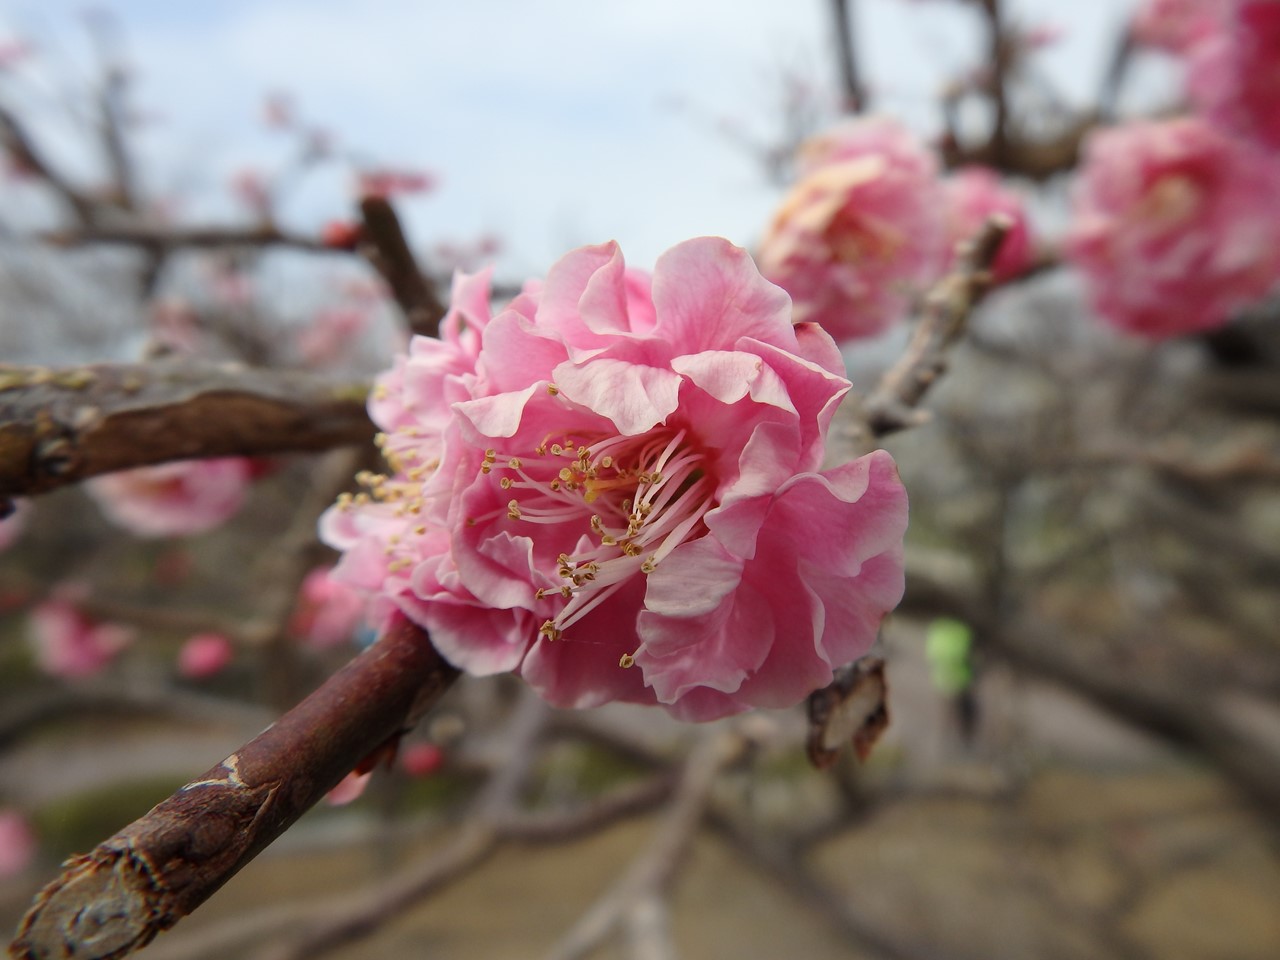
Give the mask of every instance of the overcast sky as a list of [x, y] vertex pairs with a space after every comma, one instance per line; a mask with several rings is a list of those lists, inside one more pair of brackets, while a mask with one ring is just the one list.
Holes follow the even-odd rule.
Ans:
[[[776, 130], [782, 76], [799, 77], [824, 95], [834, 86], [827, 0], [615, 0], [474, 0], [466, 3], [405, 0], [221, 0], [215, 3], [136, 0], [114, 5], [137, 76], [135, 106], [151, 120], [140, 134], [151, 184], [203, 200], [185, 208], [189, 218], [226, 218], [232, 210], [225, 185], [234, 170], [251, 167], [271, 172], [283, 164], [288, 142], [261, 123], [263, 97], [271, 91], [289, 91], [306, 120], [331, 130], [342, 146], [389, 165], [428, 170], [440, 177], [439, 189], [402, 205], [415, 240], [423, 245], [493, 231], [505, 240], [504, 273], [537, 273], [568, 246], [615, 237], [635, 265], [649, 265], [661, 251], [687, 236], [718, 233], [747, 244], [758, 234], [777, 196], [750, 150], [725, 133], [726, 126], [766, 139]], [[859, 47], [879, 105], [927, 134], [936, 123], [936, 93], [945, 81], [982, 60], [971, 11], [948, 0], [862, 0], [858, 5]], [[1007, 4], [1021, 23], [1062, 27], [1064, 36], [1041, 60], [1053, 84], [1069, 99], [1084, 103], [1095, 90], [1119, 22], [1130, 4], [1104, 0], [1013, 0]], [[74, 151], [74, 139], [55, 125], [61, 91], [90, 76], [81, 22], [84, 0], [10, 0], [0, 3], [0, 31], [32, 39], [40, 53], [39, 70], [22, 82], [53, 91], [42, 123], [59, 150]], [[308, 231], [350, 211], [349, 180], [335, 172], [314, 174], [286, 202], [281, 213], [292, 227]]]

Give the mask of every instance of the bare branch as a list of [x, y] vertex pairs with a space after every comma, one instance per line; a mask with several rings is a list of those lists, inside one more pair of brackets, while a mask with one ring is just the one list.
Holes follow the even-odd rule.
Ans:
[[119, 223], [84, 226], [78, 229], [46, 232], [39, 238], [52, 245], [69, 248], [99, 244], [133, 246], [164, 253], [182, 249], [220, 249], [232, 247], [255, 247], [278, 246], [313, 252], [333, 252], [333, 248], [317, 238], [284, 232], [274, 225], [265, 225], [244, 229], [216, 227], [180, 227]]
[[963, 246], [961, 256], [955, 268], [935, 286], [928, 296], [924, 314], [902, 356], [883, 376], [875, 389], [865, 400], [865, 413], [870, 435], [881, 437], [920, 423], [924, 417], [916, 408], [930, 388], [946, 369], [949, 351], [964, 332], [971, 312], [992, 285], [991, 266], [1012, 224], [1005, 216], [990, 217], [977, 236]]
[[62, 875], [44, 889], [23, 921], [9, 954], [17, 960], [114, 960], [136, 951], [195, 909], [309, 809], [362, 759], [415, 722], [459, 674], [439, 656], [422, 629], [401, 618], [377, 642], [266, 731], [86, 855], [68, 860]]
[[30, 171], [47, 183], [71, 209], [77, 220], [83, 223], [89, 223], [95, 219], [95, 204], [89, 196], [75, 186], [54, 166], [47, 160], [16, 115], [0, 105], [0, 140], [18, 167]]
[[[549, 954], [549, 960], [578, 960], [590, 955], [619, 924], [628, 923], [633, 936], [647, 927], [646, 938], [663, 931], [665, 925], [639, 922], [645, 918], [630, 918], [631, 909], [637, 905], [650, 910], [655, 899], [660, 905], [691, 847], [693, 837], [705, 814], [712, 787], [720, 773], [741, 754], [744, 742], [739, 735], [717, 731], [706, 734], [686, 759], [674, 802], [668, 810], [658, 831], [642, 854], [612, 888], [597, 901]], [[663, 956], [671, 952], [657, 953], [663, 946], [650, 944], [644, 948], [650, 955]]]
[[833, 31], [835, 35], [840, 88], [842, 99], [842, 108], [849, 113], [863, 112], [867, 107], [866, 95], [859, 76], [855, 31], [853, 20], [853, 0], [831, 0], [834, 19]]
[[0, 498], [42, 493], [103, 473], [179, 459], [321, 450], [371, 441], [375, 431], [365, 412], [366, 385], [334, 382], [310, 374], [181, 362], [158, 362], [147, 364], [104, 364], [62, 369], [0, 366]]
[[384, 197], [370, 196], [361, 200], [361, 211], [364, 223], [361, 251], [388, 283], [411, 332], [434, 337], [447, 309], [417, 264], [394, 209]]

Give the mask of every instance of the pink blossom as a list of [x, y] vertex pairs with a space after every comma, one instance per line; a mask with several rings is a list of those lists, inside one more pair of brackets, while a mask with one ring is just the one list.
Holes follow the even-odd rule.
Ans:
[[107, 666], [133, 639], [133, 630], [117, 624], [96, 623], [87, 618], [67, 597], [56, 597], [42, 603], [33, 609], [28, 619], [28, 636], [34, 649], [38, 667], [48, 674], [65, 678], [76, 678], [94, 675]]
[[297, 346], [304, 362], [310, 366], [322, 366], [336, 361], [349, 353], [353, 344], [369, 325], [372, 316], [364, 310], [348, 307], [325, 308], [316, 313], [310, 325], [303, 329], [298, 336]]
[[1204, 111], [1211, 122], [1249, 139], [1270, 150], [1280, 150], [1280, 0], [1229, 0], [1225, 22], [1213, 36], [1196, 46], [1190, 62], [1189, 89], [1192, 100]]
[[903, 590], [901, 548], [907, 501], [890, 455], [880, 451], [820, 473], [829, 422], [849, 386], [835, 342], [815, 324], [793, 325], [788, 295], [762, 278], [746, 252], [717, 237], [681, 243], [660, 258], [652, 275], [626, 268], [616, 243], [582, 248], [567, 255], [494, 317], [489, 306], [489, 274], [458, 275], [440, 340], [417, 337], [375, 388], [370, 404], [393, 475], [364, 478], [371, 494], [339, 502], [322, 520], [322, 536], [345, 553], [335, 575], [372, 594], [379, 624], [399, 611], [422, 624], [449, 661], [476, 675], [517, 670], [547, 701], [582, 708], [616, 700], [660, 704], [685, 719], [706, 720], [758, 706], [787, 707], [831, 680], [833, 668], [863, 654]]
[[270, 213], [271, 201], [270, 192], [266, 181], [260, 172], [252, 169], [243, 169], [235, 173], [231, 179], [231, 189], [234, 195], [247, 207], [258, 216], [267, 217]]
[[431, 191], [437, 186], [437, 179], [433, 174], [422, 171], [403, 170], [387, 168], [381, 168], [362, 171], [359, 175], [357, 189], [360, 196], [390, 196], [396, 194], [409, 194]]
[[189, 679], [204, 679], [218, 674], [234, 659], [235, 649], [230, 640], [222, 634], [209, 632], [193, 635], [184, 643], [178, 655], [177, 668], [180, 675]]
[[299, 592], [298, 605], [291, 623], [291, 631], [312, 646], [322, 650], [351, 642], [362, 620], [366, 603], [364, 595], [332, 575], [332, 567], [321, 567], [313, 570], [305, 577]]
[[957, 244], [973, 238], [987, 218], [994, 214], [1005, 215], [1013, 223], [992, 266], [996, 282], [1003, 282], [1028, 270], [1033, 260], [1033, 252], [1025, 208], [1020, 197], [1004, 186], [996, 172], [984, 167], [965, 167], [947, 178], [943, 184], [946, 206], [946, 222], [949, 245], [954, 254]]
[[0, 880], [15, 876], [23, 872], [34, 859], [38, 849], [38, 843], [35, 833], [26, 817], [20, 812], [11, 808], [0, 808]]
[[760, 271], [792, 295], [795, 322], [817, 321], [838, 340], [876, 335], [904, 317], [917, 293], [937, 273], [943, 246], [943, 229], [938, 212], [941, 201], [934, 160], [904, 129], [886, 120], [856, 120], [806, 145], [801, 152], [802, 177], [784, 199], [759, 246]]
[[279, 91], [269, 93], [264, 99], [263, 106], [263, 120], [266, 126], [273, 129], [286, 129], [292, 127], [296, 122], [296, 110], [294, 100], [290, 94]]
[[1280, 185], [1276, 165], [1233, 138], [1221, 134], [1195, 118], [1131, 124], [1095, 133], [1086, 144], [1084, 163], [1074, 188], [1072, 225], [1067, 242], [1067, 256], [1087, 276], [1096, 309], [1105, 320], [1122, 329], [1152, 337], [1165, 337], [1219, 327], [1237, 310], [1264, 295], [1280, 276], [1280, 219], [1275, 202]]
[[351, 803], [364, 794], [372, 774], [372, 769], [361, 772], [352, 771], [324, 796], [326, 803], [331, 806], [343, 806]]
[[19, 499], [13, 502], [13, 511], [6, 517], [0, 520], [0, 553], [15, 543], [25, 529], [26, 517], [30, 510], [29, 501]]
[[1143, 0], [1131, 21], [1131, 33], [1135, 42], [1177, 54], [1187, 54], [1201, 41], [1213, 34], [1218, 28], [1222, 13], [1229, 0]]
[[445, 761], [445, 754], [441, 747], [433, 743], [417, 743], [406, 747], [400, 751], [399, 764], [402, 770], [410, 777], [421, 778], [432, 776], [441, 769]]
[[236, 513], [244, 502], [253, 474], [253, 464], [245, 457], [179, 461], [103, 475], [86, 482], [85, 488], [109, 520], [139, 537], [163, 537], [200, 533], [218, 526]]

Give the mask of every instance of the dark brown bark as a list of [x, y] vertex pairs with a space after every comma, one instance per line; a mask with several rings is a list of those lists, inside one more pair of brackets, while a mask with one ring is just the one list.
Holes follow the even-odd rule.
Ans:
[[412, 333], [435, 337], [446, 309], [430, 281], [421, 270], [409, 246], [398, 217], [390, 203], [383, 196], [364, 197], [360, 205], [363, 222], [363, 242], [361, 251], [388, 283]]
[[220, 365], [166, 362], [143, 364], [105, 364], [62, 369], [0, 366], [0, 498], [38, 494], [103, 473], [185, 458], [315, 451], [370, 441], [375, 433], [365, 409], [366, 385], [353, 383], [337, 383], [302, 372], [285, 372]]
[[263, 733], [89, 853], [67, 861], [63, 873], [41, 892], [19, 929], [9, 955], [20, 960], [113, 960], [137, 950], [199, 906], [330, 790], [367, 755], [411, 725], [456, 678], [458, 672], [438, 655], [423, 630], [401, 619], [376, 643]]

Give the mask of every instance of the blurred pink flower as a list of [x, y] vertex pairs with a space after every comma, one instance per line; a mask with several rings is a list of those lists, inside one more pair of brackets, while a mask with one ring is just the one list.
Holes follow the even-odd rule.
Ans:
[[835, 342], [815, 324], [793, 325], [787, 294], [762, 278], [746, 252], [717, 237], [680, 243], [660, 258], [652, 275], [627, 269], [615, 243], [573, 250], [494, 318], [489, 307], [488, 273], [457, 276], [440, 340], [419, 337], [376, 386], [369, 406], [394, 475], [364, 478], [373, 496], [342, 500], [321, 519], [324, 539], [345, 552], [336, 575], [372, 594], [379, 623], [398, 610], [430, 629], [433, 643], [456, 665], [477, 675], [514, 670], [554, 705], [584, 707], [619, 700], [663, 705], [682, 719], [707, 720], [757, 706], [791, 706], [871, 646], [881, 619], [901, 598], [906, 497], [889, 454], [880, 451], [820, 473], [829, 421], [849, 386]]
[[23, 872], [34, 859], [38, 849], [38, 840], [27, 818], [19, 811], [9, 808], [0, 808], [0, 880], [15, 876]]
[[303, 361], [309, 366], [321, 366], [332, 363], [349, 354], [354, 342], [369, 326], [372, 317], [366, 310], [350, 307], [337, 307], [318, 310], [310, 324], [298, 334], [297, 345]]
[[188, 301], [175, 297], [162, 297], [153, 301], [150, 307], [152, 336], [156, 343], [173, 352], [188, 354], [196, 352], [200, 339], [199, 315]]
[[359, 798], [365, 792], [372, 774], [372, 769], [361, 772], [354, 772], [350, 773], [325, 795], [325, 802], [331, 806], [343, 806], [349, 804]]
[[1088, 279], [1095, 307], [1104, 319], [1122, 329], [1152, 337], [1165, 337], [1219, 327], [1237, 310], [1264, 295], [1280, 277], [1280, 170], [1259, 153], [1195, 118], [1156, 122], [1135, 122], [1090, 136], [1073, 195], [1073, 221], [1067, 241], [1067, 255]]
[[1280, 151], [1280, 0], [1228, 0], [1225, 22], [1213, 36], [1196, 46], [1192, 52], [1188, 82], [1191, 98], [1213, 123], [1249, 139], [1268, 150]]
[[1033, 252], [1026, 213], [1021, 197], [1003, 185], [996, 171], [983, 167], [965, 167], [950, 176], [943, 182], [948, 242], [953, 258], [957, 243], [973, 238], [987, 218], [994, 214], [1004, 214], [1014, 224], [1005, 238], [993, 265], [993, 272], [997, 282], [1003, 282], [1024, 272], [1033, 262]]
[[260, 172], [252, 169], [242, 169], [233, 174], [230, 183], [231, 189], [236, 198], [257, 215], [264, 218], [270, 215], [271, 199], [269, 190], [266, 180]]
[[222, 634], [209, 632], [194, 635], [185, 642], [179, 652], [177, 663], [177, 668], [180, 675], [189, 679], [203, 679], [216, 675], [232, 662], [235, 656], [235, 648], [231, 641]]
[[800, 155], [801, 178], [784, 199], [761, 242], [758, 258], [761, 272], [792, 295], [795, 322], [819, 322], [837, 341], [878, 334], [905, 316], [918, 292], [935, 276], [941, 262], [944, 237], [935, 160], [902, 128], [887, 119], [854, 120], [806, 144]]
[[291, 94], [280, 91], [270, 92], [264, 99], [263, 106], [263, 120], [266, 126], [273, 129], [288, 129], [296, 123], [296, 110], [294, 100]]
[[433, 775], [441, 769], [445, 761], [445, 754], [441, 747], [433, 743], [416, 743], [403, 748], [399, 754], [399, 765], [408, 776], [416, 778], [425, 778]]
[[435, 189], [438, 182], [436, 176], [428, 172], [385, 168], [362, 170], [358, 176], [358, 193], [362, 196], [385, 196], [426, 192]]
[[139, 537], [164, 537], [200, 533], [220, 525], [236, 513], [243, 505], [253, 474], [252, 462], [245, 458], [232, 457], [172, 462], [104, 475], [88, 481], [84, 486], [109, 520]]
[[18, 540], [25, 528], [26, 516], [31, 509], [28, 501], [23, 499], [13, 500], [13, 512], [7, 517], [0, 519], [0, 552], [5, 550]]
[[27, 41], [15, 37], [0, 41], [0, 72], [9, 71], [31, 58], [35, 48]]
[[28, 621], [28, 635], [36, 656], [37, 665], [48, 674], [65, 678], [76, 678], [94, 675], [104, 669], [132, 640], [135, 634], [132, 629], [116, 624], [93, 622], [80, 611], [71, 600], [65, 597], [55, 597], [40, 604], [31, 611]]
[[1188, 54], [1197, 43], [1213, 34], [1219, 27], [1221, 17], [1229, 0], [1142, 0], [1131, 21], [1131, 32], [1135, 42], [1177, 54]]
[[321, 567], [313, 570], [305, 577], [299, 592], [298, 604], [291, 622], [291, 632], [312, 646], [322, 650], [351, 642], [363, 619], [366, 602], [364, 595], [333, 576], [333, 567]]

